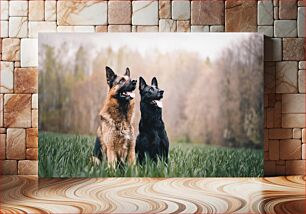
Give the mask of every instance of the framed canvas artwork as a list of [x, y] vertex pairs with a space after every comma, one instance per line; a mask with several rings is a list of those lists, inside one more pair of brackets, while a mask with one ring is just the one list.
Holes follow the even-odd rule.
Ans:
[[236, 177], [250, 177], [263, 176], [263, 130], [264, 126], [263, 103], [263, 35], [254, 33], [79, 33], [40, 33], [39, 38], [39, 177], [46, 177]]

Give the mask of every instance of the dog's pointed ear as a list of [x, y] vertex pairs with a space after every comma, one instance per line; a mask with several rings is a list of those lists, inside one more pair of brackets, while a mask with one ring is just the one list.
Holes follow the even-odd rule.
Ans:
[[158, 89], [158, 83], [156, 77], [153, 77], [152, 82], [151, 80], [151, 85], [153, 85], [157, 87]]
[[146, 86], [147, 85], [145, 81], [142, 77], [139, 77], [139, 90], [142, 91]]
[[127, 66], [126, 71], [124, 75], [130, 77], [130, 71], [128, 67]]
[[113, 83], [117, 76], [114, 72], [110, 67], [106, 66], [106, 75], [107, 83], [111, 89], [111, 86], [112, 88]]

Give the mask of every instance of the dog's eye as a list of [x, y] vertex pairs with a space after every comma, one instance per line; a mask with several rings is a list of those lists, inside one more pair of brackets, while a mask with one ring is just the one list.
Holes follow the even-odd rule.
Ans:
[[121, 84], [125, 82], [125, 79], [123, 78], [118, 82]]

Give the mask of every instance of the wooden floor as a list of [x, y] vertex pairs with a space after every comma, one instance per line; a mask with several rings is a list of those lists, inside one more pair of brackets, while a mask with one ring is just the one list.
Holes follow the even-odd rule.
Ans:
[[146, 212], [155, 213], [159, 212], [166, 213], [180, 212], [185, 213], [272, 213], [292, 213], [294, 214], [305, 213], [305, 177], [301, 176], [265, 178], [178, 178], [162, 179], [140, 178], [115, 178], [105, 179], [101, 178], [81, 179], [39, 179], [33, 176], [4, 176], [0, 178], [1, 191], [0, 195], [1, 199], [1, 209], [2, 213], [15, 212], [42, 213], [42, 212], [63, 213], [94, 213], [98, 212], [109, 213], [142, 213]]

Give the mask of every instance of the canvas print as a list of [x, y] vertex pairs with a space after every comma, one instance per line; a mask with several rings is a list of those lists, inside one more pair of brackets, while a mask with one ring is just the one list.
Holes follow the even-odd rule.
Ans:
[[254, 33], [70, 33], [40, 33], [39, 38], [39, 177], [226, 177], [230, 176], [249, 177], [263, 176], [263, 35]]

